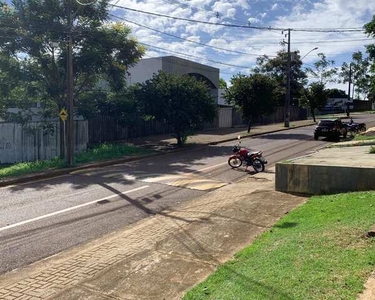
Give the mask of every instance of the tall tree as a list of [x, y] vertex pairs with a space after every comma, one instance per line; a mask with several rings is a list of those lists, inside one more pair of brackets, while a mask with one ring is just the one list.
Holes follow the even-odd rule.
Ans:
[[260, 74], [255, 74], [248, 76], [239, 74], [231, 77], [231, 86], [226, 91], [225, 98], [229, 104], [233, 104], [241, 110], [243, 118], [249, 121], [248, 132], [250, 132], [252, 119], [257, 116], [272, 113], [277, 105], [277, 99], [275, 92], [277, 85], [276, 81], [268, 75]]
[[213, 98], [210, 94], [209, 87], [204, 83], [190, 76], [175, 76], [161, 71], [144, 83], [140, 84], [136, 92], [136, 96], [142, 105], [144, 114], [157, 120], [162, 122], [166, 122], [172, 125], [174, 129], [174, 134], [177, 140], [178, 146], [182, 146], [185, 142], [188, 136], [201, 127], [206, 122], [212, 122], [216, 115], [216, 105]]
[[[257, 65], [254, 69], [255, 73], [267, 74], [276, 80], [277, 85], [275, 89], [275, 93], [278, 105], [282, 106], [285, 104], [286, 84], [286, 76], [288, 53], [284, 50], [278, 52], [276, 57], [271, 58], [265, 55], [258, 58], [257, 61]], [[298, 100], [301, 96], [304, 88], [307, 82], [307, 76], [304, 70], [302, 70], [302, 64], [301, 57], [298, 51], [292, 53], [291, 68], [291, 105], [298, 105]]]
[[[369, 91], [368, 96], [369, 100], [375, 102], [375, 44], [371, 44], [367, 46], [367, 52], [369, 56], [370, 65], [369, 70], [368, 85], [369, 83], [368, 89]], [[372, 20], [364, 26], [366, 32], [370, 37], [375, 38], [375, 15], [374, 15]]]
[[[44, 0], [12, 0], [11, 5], [2, 2], [0, 12], [0, 53], [3, 58], [18, 61], [22, 74], [27, 76], [18, 81], [19, 85], [6, 95], [0, 95], [0, 108], [5, 116], [18, 122], [26, 122], [30, 117], [25, 103], [31, 101], [43, 103], [42, 109], [32, 110], [34, 114], [38, 113], [43, 120], [56, 119], [61, 108], [68, 107], [67, 95], [67, 48], [68, 34], [73, 37], [73, 73], [75, 106], [83, 101], [80, 97], [87, 98], [87, 94], [98, 88], [100, 80], [105, 80], [109, 83], [108, 90], [112, 92], [119, 92], [124, 88], [126, 72], [143, 54], [144, 50], [135, 39], [130, 37], [130, 28], [122, 24], [109, 23], [108, 6], [108, 0], [99, 0], [90, 5], [81, 5], [76, 1]], [[60, 154], [64, 156], [63, 145], [63, 126], [60, 126]], [[9, 107], [15, 107], [21, 109], [15, 117], [7, 113]], [[2, 73], [11, 71], [6, 69]]]
[[[31, 81], [40, 83], [38, 95], [34, 100], [39, 101], [43, 99], [50, 102], [48, 116], [57, 117], [59, 108], [67, 106], [66, 91], [67, 47], [67, 36], [70, 31], [73, 37], [73, 59], [74, 65], [73, 72], [75, 89], [74, 94], [78, 104], [81, 96], [98, 87], [99, 81], [103, 79], [109, 81], [109, 89], [114, 92], [119, 91], [125, 86], [125, 78], [127, 69], [143, 56], [144, 50], [130, 34], [130, 28], [122, 24], [114, 24], [109, 22], [108, 7], [108, 0], [99, 0], [91, 5], [82, 6], [76, 1], [44, 0], [13, 0], [11, 5], [1, 3], [0, 16], [0, 53], [4, 58], [16, 60], [21, 64], [28, 76], [23, 82], [26, 86]], [[70, 14], [73, 26], [69, 27], [68, 20]], [[15, 102], [11, 105], [19, 107], [19, 103]], [[6, 109], [7, 105], [1, 104], [2, 108]]]
[[336, 89], [338, 88], [334, 88], [332, 89], [326, 89], [327, 93], [327, 96], [330, 98], [343, 98], [347, 99], [348, 96], [347, 95], [345, 91], [344, 90]]
[[306, 68], [307, 73], [308, 73], [315, 77], [320, 83], [325, 84], [329, 82], [336, 82], [336, 80], [335, 76], [338, 72], [338, 68], [334, 66], [335, 62], [333, 60], [329, 60], [327, 59], [325, 54], [323, 53], [318, 53], [319, 60], [313, 63], [314, 68], [308, 67], [310, 68]]
[[309, 108], [313, 117], [314, 122], [316, 122], [315, 113], [315, 109], [320, 109], [324, 107], [327, 103], [328, 99], [328, 95], [324, 84], [320, 82], [317, 82], [310, 84], [309, 88], [304, 90], [304, 92], [301, 98], [300, 99], [300, 104], [302, 107]]
[[358, 99], [362, 97], [366, 97], [369, 91], [370, 85], [369, 77], [368, 75], [370, 66], [370, 62], [368, 58], [364, 56], [361, 51], [357, 51], [352, 54], [352, 60], [350, 63], [344, 62], [341, 68], [341, 72], [342, 82], [345, 83], [349, 82], [350, 68], [351, 64], [351, 79], [353, 86], [353, 95], [355, 91]]

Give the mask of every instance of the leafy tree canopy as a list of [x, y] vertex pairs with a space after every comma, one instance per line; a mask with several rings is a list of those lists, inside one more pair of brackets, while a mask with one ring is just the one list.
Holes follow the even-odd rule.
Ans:
[[314, 68], [310, 67], [306, 69], [307, 73], [308, 73], [315, 77], [320, 83], [325, 84], [329, 82], [336, 82], [336, 77], [335, 77], [338, 73], [338, 69], [334, 66], [335, 62], [333, 60], [329, 60], [327, 59], [325, 54], [323, 53], [318, 53], [319, 60], [313, 63]]
[[220, 89], [224, 89], [227, 88], [227, 84], [225, 80], [222, 78], [220, 78], [219, 85]]
[[309, 88], [304, 90], [304, 92], [301, 98], [300, 99], [300, 104], [301, 106], [306, 108], [310, 108], [314, 121], [315, 122], [316, 122], [315, 115], [315, 109], [321, 109], [327, 104], [328, 98], [328, 94], [324, 84], [320, 82], [317, 82], [310, 84]]
[[250, 132], [251, 119], [259, 115], [268, 114], [272, 113], [277, 105], [277, 98], [275, 94], [277, 83], [273, 78], [268, 75], [260, 74], [255, 74], [248, 76], [239, 74], [231, 77], [231, 86], [226, 91], [225, 98], [228, 103], [236, 105], [241, 111], [244, 119], [249, 120], [249, 130]]
[[198, 129], [206, 122], [212, 122], [216, 115], [216, 105], [213, 98], [210, 94], [210, 90], [205, 83], [198, 81], [194, 78], [189, 76], [175, 76], [161, 71], [150, 79], [143, 84], [139, 84], [139, 88], [136, 92], [136, 96], [142, 106], [142, 110], [145, 114], [154, 117], [157, 121], [166, 122], [173, 125], [175, 137], [179, 146], [182, 146], [186, 139], [194, 130]]
[[[276, 57], [271, 58], [266, 55], [262, 56], [257, 59], [257, 65], [254, 69], [254, 72], [257, 73], [266, 74], [274, 78], [277, 84], [275, 89], [275, 93], [277, 101], [277, 104], [281, 106], [285, 104], [286, 82], [286, 76], [288, 53], [284, 50], [278, 52]], [[301, 57], [298, 51], [292, 53], [291, 68], [291, 105], [298, 105], [298, 100], [302, 94], [303, 89], [307, 82], [307, 77], [306, 73], [302, 68], [302, 64]]]
[[370, 86], [370, 78], [368, 74], [369, 73], [370, 63], [368, 57], [364, 57], [363, 53], [361, 51], [357, 51], [352, 54], [352, 60], [350, 63], [344, 62], [341, 68], [341, 75], [343, 83], [349, 82], [350, 66], [351, 64], [351, 74], [352, 74], [351, 78], [353, 85], [353, 94], [356, 90], [356, 95], [358, 99], [362, 96], [367, 96]]
[[[85, 102], [81, 97], [85, 98], [97, 88], [100, 80], [105, 80], [109, 83], [107, 92], [121, 92], [125, 85], [125, 78], [127, 69], [143, 56], [144, 50], [130, 34], [130, 30], [126, 25], [109, 23], [108, 8], [108, 0], [100, 0], [91, 5], [83, 6], [74, 1], [67, 1], [51, 0], [47, 1], [37, 0], [13, 0], [11, 4], [0, 3], [3, 9], [0, 9], [0, 56], [3, 63], [0, 72], [0, 86], [8, 85], [8, 74], [20, 73], [14, 77], [18, 84], [9, 85], [8, 91], [1, 88], [0, 107], [3, 111], [10, 107], [19, 107], [24, 108], [23, 101], [45, 102], [43, 113], [45, 117], [56, 117], [59, 109], [67, 106], [66, 93], [67, 36], [70, 31], [73, 39], [74, 84], [75, 88], [74, 93], [77, 104]], [[68, 23], [68, 16], [70, 12], [72, 19], [72, 29]]]
[[[367, 46], [367, 52], [369, 56], [370, 63], [370, 67], [369, 70], [370, 76], [366, 79], [368, 79], [368, 96], [369, 100], [375, 102], [375, 44], [371, 44]], [[371, 37], [375, 38], [375, 15], [374, 15], [372, 20], [368, 23], [365, 26], [365, 30], [367, 34]]]
[[341, 90], [336, 88], [332, 88], [334, 89], [329, 89], [325, 90], [327, 91], [327, 96], [330, 98], [346, 98], [348, 97], [345, 91], [343, 90]]

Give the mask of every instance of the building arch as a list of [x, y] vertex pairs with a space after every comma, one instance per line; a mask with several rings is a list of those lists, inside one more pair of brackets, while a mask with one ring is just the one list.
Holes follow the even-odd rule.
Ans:
[[210, 89], [216, 89], [219, 87], [216, 87], [214, 83], [208, 78], [204, 75], [199, 73], [189, 73], [186, 75], [193, 77], [199, 81], [204, 82], [209, 88]]

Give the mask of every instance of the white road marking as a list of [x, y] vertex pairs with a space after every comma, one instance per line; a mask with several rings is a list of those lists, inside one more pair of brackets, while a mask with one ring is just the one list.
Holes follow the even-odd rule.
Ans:
[[10, 225], [0, 228], [0, 232], [9, 229], [23, 225], [40, 220], [54, 216], [70, 211], [90, 205], [96, 203], [100, 201], [106, 200], [120, 196], [126, 194], [138, 191], [150, 187], [148, 186], [143, 186], [141, 187], [140, 187], [117, 194], [92, 201], [79, 205], [68, 208], [58, 211], [41, 216]]
[[225, 162], [211, 166], [200, 169], [193, 172], [190, 173], [195, 173], [200, 172], [214, 168], [227, 164], [227, 162]]

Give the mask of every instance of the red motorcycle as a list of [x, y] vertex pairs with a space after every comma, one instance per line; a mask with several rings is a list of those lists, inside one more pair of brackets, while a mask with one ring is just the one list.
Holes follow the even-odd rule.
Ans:
[[263, 172], [265, 168], [265, 164], [267, 164], [267, 162], [262, 155], [262, 151], [252, 151], [249, 149], [245, 147], [241, 147], [240, 145], [241, 141], [240, 136], [238, 137], [239, 141], [237, 145], [233, 147], [233, 152], [236, 154], [234, 154], [228, 159], [228, 163], [232, 168], [236, 169], [240, 167], [241, 167], [244, 162], [246, 163], [246, 170], [251, 165], [254, 169], [256, 173], [261, 172]]

